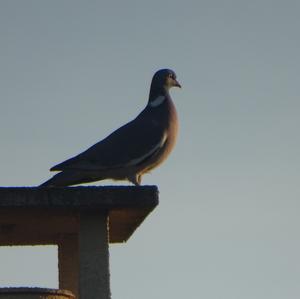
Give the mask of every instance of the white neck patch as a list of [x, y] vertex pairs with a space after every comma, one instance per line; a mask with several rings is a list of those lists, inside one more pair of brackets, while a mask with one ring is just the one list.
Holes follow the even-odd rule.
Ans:
[[156, 107], [160, 105], [165, 101], [166, 97], [161, 95], [159, 96], [155, 99], [156, 100], [151, 101], [149, 105], [152, 107]]

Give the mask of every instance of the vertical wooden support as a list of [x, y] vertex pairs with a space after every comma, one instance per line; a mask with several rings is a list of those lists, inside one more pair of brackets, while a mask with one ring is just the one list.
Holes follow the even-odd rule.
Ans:
[[79, 289], [78, 285], [79, 277], [79, 263], [78, 240], [78, 234], [63, 234], [58, 245], [58, 251], [59, 273], [59, 288], [72, 291], [76, 298], [79, 298]]
[[81, 211], [80, 215], [79, 238], [79, 299], [111, 299], [109, 277], [109, 259], [108, 236], [108, 215], [100, 212]]

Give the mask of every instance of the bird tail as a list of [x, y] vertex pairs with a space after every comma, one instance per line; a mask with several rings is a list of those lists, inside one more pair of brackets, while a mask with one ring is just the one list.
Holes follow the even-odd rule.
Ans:
[[88, 175], [85, 175], [84, 173], [76, 171], [62, 171], [51, 178], [39, 186], [40, 187], [62, 187], [75, 185], [83, 183], [86, 183], [98, 180], [101, 180], [101, 178], [93, 179]]

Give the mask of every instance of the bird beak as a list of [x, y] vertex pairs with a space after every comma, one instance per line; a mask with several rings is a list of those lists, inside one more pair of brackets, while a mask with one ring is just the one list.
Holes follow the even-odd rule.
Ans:
[[174, 80], [174, 86], [177, 87], [181, 88], [181, 84], [175, 79]]

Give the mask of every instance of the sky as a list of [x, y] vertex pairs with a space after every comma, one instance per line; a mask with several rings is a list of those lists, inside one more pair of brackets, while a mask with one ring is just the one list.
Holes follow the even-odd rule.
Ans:
[[[174, 70], [183, 88], [170, 91], [180, 118], [180, 133], [176, 147], [167, 161], [142, 180], [145, 185], [157, 185], [160, 191], [160, 204], [145, 221], [126, 244], [112, 245], [110, 251], [112, 298], [135, 299], [139, 298], [274, 299], [291, 299], [300, 297], [299, 234], [300, 219], [299, 158], [300, 60], [299, 55], [300, 1], [257, 0], [153, 1], [1, 0], [0, 5], [0, 115], [1, 165], [0, 186], [36, 186], [50, 177], [50, 167], [84, 150], [136, 116], [147, 103], [151, 77], [157, 69], [168, 67]], [[57, 254], [55, 246], [30, 248], [0, 248], [0, 286], [24, 286], [57, 287]], [[96, 184], [128, 184], [123, 182], [104, 181]]]

